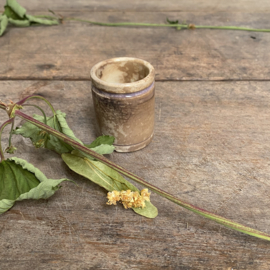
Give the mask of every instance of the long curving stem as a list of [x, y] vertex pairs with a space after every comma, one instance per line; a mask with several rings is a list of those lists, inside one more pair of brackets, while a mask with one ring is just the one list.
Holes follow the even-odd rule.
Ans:
[[128, 22], [114, 23], [106, 23], [87, 20], [83, 19], [75, 18], [67, 17], [69, 18], [64, 18], [64, 20], [77, 21], [89, 23], [94, 25], [118, 27], [125, 26], [130, 26], [151, 27], [172, 27], [178, 29], [210, 29], [231, 30], [251, 31], [255, 32], [270, 32], [270, 29], [258, 29], [242, 27], [232, 26], [208, 26], [188, 24], [163, 24], [143, 23]]
[[25, 107], [26, 106], [31, 106], [37, 108], [39, 111], [40, 109], [40, 111], [42, 114], [44, 118], [44, 122], [47, 126], [47, 118], [45, 113], [43, 109], [42, 110], [39, 106], [32, 104], [26, 104], [22, 105]]
[[118, 165], [109, 160], [103, 156], [95, 152], [65, 135], [38, 121], [27, 115], [18, 110], [14, 114], [40, 128], [60, 139], [67, 143], [76, 149], [81, 151], [93, 157], [112, 168], [126, 176], [141, 184], [150, 189], [156, 193], [181, 206], [191, 211], [225, 226], [240, 232], [270, 241], [270, 235], [260, 231], [251, 228], [240, 224], [225, 218], [198, 207], [179, 199], [157, 187], [149, 183], [140, 177], [130, 172]]
[[25, 102], [31, 99], [40, 99], [44, 101], [49, 106], [53, 113], [54, 114], [56, 113], [55, 110], [52, 105], [47, 99], [42, 97], [43, 96], [37, 95], [32, 95], [28, 96], [17, 102], [15, 103], [18, 105], [24, 105]]

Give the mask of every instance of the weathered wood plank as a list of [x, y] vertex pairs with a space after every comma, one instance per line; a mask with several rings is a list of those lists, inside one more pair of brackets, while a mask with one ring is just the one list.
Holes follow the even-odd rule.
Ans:
[[[52, 178], [66, 177], [78, 181], [78, 187], [71, 183], [64, 183], [62, 189], [48, 201], [26, 201], [18, 203], [8, 212], [0, 216], [0, 269], [46, 269], [163, 269], [270, 269], [269, 243], [243, 234], [231, 231], [195, 215], [153, 194], [152, 201], [159, 209], [159, 216], [153, 220], [146, 219], [124, 209], [120, 206], [114, 207], [106, 205], [105, 191], [68, 170], [57, 155], [43, 150], [37, 150], [26, 140], [16, 137], [14, 141], [18, 147], [18, 154], [33, 163]], [[110, 158], [160, 187], [190, 202], [257, 229], [270, 233], [270, 203], [268, 194], [270, 173], [269, 160], [270, 138], [269, 120], [270, 82], [158, 82], [156, 86], [156, 123], [154, 140], [148, 147], [138, 152], [126, 154], [114, 153]], [[78, 137], [87, 143], [95, 138], [95, 127], [89, 82], [39, 81], [1, 81], [0, 86], [0, 99], [4, 100], [8, 98], [15, 100], [31, 93], [41, 94], [50, 99], [55, 106], [68, 114], [68, 121]], [[0, 111], [0, 120], [4, 121], [5, 113]]]
[[[78, 22], [67, 22], [63, 25], [51, 27], [9, 28], [7, 33], [0, 40], [0, 79], [52, 79], [89, 80], [89, 71], [94, 64], [105, 59], [122, 56], [132, 56], [147, 60], [153, 64], [157, 73], [157, 80], [270, 80], [270, 52], [267, 46], [270, 42], [270, 33], [256, 33], [236, 31], [208, 30], [181, 30], [158, 28], [134, 28], [121, 27], [117, 28], [94, 26]], [[105, 22], [130, 21], [157, 23], [163, 23], [167, 17], [203, 25], [231, 25], [261, 28], [269, 27], [269, 13], [211, 13], [207, 12], [193, 13], [176, 13], [120, 12], [90, 12], [82, 14], [74, 12], [75, 13], [62, 13], [66, 16], [77, 17]]]
[[[223, 12], [225, 11], [230, 12], [264, 12], [270, 10], [270, 4], [268, 0], [253, 1], [251, 0], [242, 0], [236, 1], [230, 0], [226, 1], [212, 0], [204, 1], [196, 0], [192, 1], [176, 0], [165, 1], [161, 0], [147, 0], [149, 1], [137, 0], [131, 1], [119, 0], [109, 1], [111, 0], [99, 1], [95, 0], [87, 1], [83, 0], [69, 1], [62, 0], [58, 1], [49, 0], [41, 2], [33, 0], [20, 0], [19, 3], [29, 10], [45, 11], [49, 8], [53, 10], [66, 11], [72, 11], [76, 10], [87, 11], [190, 11], [194, 12], [198, 11]], [[0, 2], [4, 5], [5, 1], [1, 0]]]

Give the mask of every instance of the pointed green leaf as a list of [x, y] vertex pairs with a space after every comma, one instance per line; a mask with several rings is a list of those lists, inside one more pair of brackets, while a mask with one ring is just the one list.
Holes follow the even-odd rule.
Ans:
[[68, 179], [58, 179], [60, 180], [47, 179], [45, 175], [31, 164], [24, 160], [14, 157], [0, 162], [0, 214], [4, 213], [13, 206], [16, 201], [27, 199], [46, 199], [52, 196], [59, 188], [59, 184]]
[[2, 15], [0, 21], [0, 36], [2, 36], [7, 27], [8, 23], [8, 19], [6, 15]]
[[39, 18], [31, 15], [26, 14], [26, 18], [31, 22], [44, 25], [55, 25], [59, 24], [58, 20], [54, 20], [46, 19]]
[[10, 7], [14, 12], [15, 13], [21, 18], [24, 18], [24, 16], [26, 13], [26, 9], [24, 8], [20, 5], [18, 3], [16, 0], [7, 0], [7, 2], [6, 6]]
[[59, 131], [61, 131], [61, 132], [69, 137], [74, 140], [81, 144], [83, 144], [74, 134], [73, 132], [68, 125], [65, 118], [66, 118], [66, 114], [62, 112], [59, 110], [56, 111], [56, 116], [58, 121], [60, 125]]
[[94, 140], [91, 144], [85, 144], [85, 146], [98, 153], [102, 155], [106, 154], [110, 154], [114, 151], [115, 147], [112, 145], [115, 139], [113, 136], [105, 135], [101, 136], [100, 136]]
[[110, 154], [113, 153], [113, 152], [115, 148], [113, 145], [109, 145], [103, 144], [101, 145], [94, 147], [96, 148], [91, 148], [91, 150], [95, 151], [97, 153], [102, 155], [106, 154]]
[[[34, 144], [42, 140], [45, 140], [44, 145], [45, 148], [52, 150], [60, 154], [70, 152], [74, 149], [73, 148], [61, 140], [52, 135], [48, 135], [48, 139], [44, 139], [44, 135], [42, 134], [42, 130], [37, 127], [29, 122], [25, 122], [22, 126], [14, 131], [14, 134], [21, 135], [26, 138], [30, 138]], [[66, 114], [58, 110], [55, 116], [47, 117], [47, 125], [63, 133], [73, 139], [82, 144], [80, 140], [76, 138], [73, 132], [69, 127], [67, 123], [65, 118]], [[37, 120], [44, 123], [44, 117], [39, 115], [32, 116]], [[56, 127], [55, 125], [56, 122]]]
[[[76, 152], [74, 150], [73, 154], [62, 154], [62, 158], [69, 168], [75, 172], [85, 177], [109, 191], [117, 190], [118, 191], [131, 189], [129, 190], [133, 191], [139, 191], [135, 186], [130, 183], [117, 172], [106, 165], [98, 161], [88, 159], [85, 157], [79, 155], [75, 155]], [[150, 218], [154, 218], [157, 216], [158, 212], [157, 208], [149, 202], [147, 202], [146, 207], [142, 209], [140, 208], [132, 208], [135, 212], [143, 216]]]
[[23, 27], [25, 27], [30, 26], [30, 22], [27, 20], [15, 20], [11, 18], [9, 18], [8, 21], [12, 24], [16, 26]]
[[89, 148], [94, 148], [103, 144], [109, 145], [113, 145], [115, 138], [112, 136], [107, 135], [103, 135], [98, 137], [90, 144], [86, 145], [85, 146]]

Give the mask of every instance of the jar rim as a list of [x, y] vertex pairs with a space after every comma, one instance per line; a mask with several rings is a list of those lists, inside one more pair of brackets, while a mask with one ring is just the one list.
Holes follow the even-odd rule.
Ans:
[[[153, 83], [155, 76], [155, 71], [153, 66], [148, 62], [144, 60], [138, 58], [128, 57], [116, 57], [118, 58], [114, 58], [102, 61], [94, 65], [91, 70], [90, 73], [92, 84], [97, 88], [106, 92], [113, 93], [132, 93], [140, 91], [148, 87]], [[143, 78], [134, 82], [124, 83], [120, 83], [110, 82], [100, 79], [97, 75], [97, 71], [103, 66], [107, 66], [105, 65], [121, 62], [128, 62], [128, 61], [137, 63], [142, 65], [146, 67], [149, 71], [149, 73]]]

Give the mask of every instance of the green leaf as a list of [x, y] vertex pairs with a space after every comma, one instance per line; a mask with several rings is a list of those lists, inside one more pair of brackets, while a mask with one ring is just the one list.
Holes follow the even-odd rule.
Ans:
[[22, 18], [15, 13], [10, 7], [6, 5], [4, 8], [5, 9], [3, 14], [5, 14], [8, 18], [16, 20], [22, 20]]
[[170, 24], [178, 24], [180, 22], [178, 20], [172, 21], [174, 20], [169, 20], [167, 17], [167, 22]]
[[44, 25], [55, 25], [59, 24], [58, 20], [55, 20], [43, 19], [30, 15], [26, 14], [26, 18], [31, 22]]
[[[29, 122], [25, 122], [22, 126], [14, 131], [14, 134], [21, 135], [26, 138], [30, 138], [34, 145], [44, 140], [44, 147], [48, 149], [52, 150], [60, 154], [70, 152], [74, 149], [66, 143], [59, 139], [54, 136], [47, 134], [48, 138], [44, 138], [44, 133], [43, 135], [42, 130], [37, 127]], [[58, 110], [55, 116], [47, 117], [47, 125], [57, 130], [75, 140], [81, 144], [84, 144], [80, 140], [76, 138], [73, 132], [69, 127], [67, 123], [65, 118], [66, 114]], [[37, 120], [44, 123], [44, 117], [39, 115], [32, 116]]]
[[[44, 136], [41, 129], [32, 124], [26, 121], [21, 127], [16, 129], [13, 133], [19, 135], [21, 135], [26, 138], [30, 138], [36, 147], [44, 146], [46, 148], [54, 151], [60, 154], [70, 152], [74, 149], [71, 146], [59, 139], [54, 136], [47, 134], [48, 138], [44, 138]], [[57, 109], [56, 115], [51, 117], [47, 117], [47, 125], [66, 135], [72, 139], [83, 145], [83, 143], [75, 136], [73, 132], [68, 125], [65, 118], [66, 114]], [[114, 141], [114, 137], [112, 136], [105, 135], [99, 137], [90, 144], [85, 146], [102, 155], [107, 154], [111, 154], [114, 150], [114, 146], [112, 145]], [[44, 116], [36, 115], [32, 116], [37, 120], [44, 123]], [[90, 156], [82, 153], [82, 154], [90, 159], [94, 159]]]
[[[108, 191], [112, 191], [115, 190], [119, 191], [124, 190], [139, 191], [135, 186], [130, 183], [117, 172], [106, 165], [98, 161], [88, 159], [85, 157], [79, 155], [75, 155], [75, 151], [71, 154], [67, 154], [69, 153], [62, 154], [62, 158], [69, 168], [75, 172], [83, 176], [104, 188]], [[150, 203], [146, 203], [146, 208], [132, 208], [135, 212], [143, 216], [150, 218], [154, 218], [157, 216], [158, 212], [157, 208], [149, 202]]]
[[0, 21], [0, 36], [2, 36], [7, 27], [8, 23], [8, 19], [6, 15], [2, 15]]
[[27, 20], [15, 20], [11, 18], [9, 18], [8, 21], [12, 24], [16, 26], [23, 27], [25, 27], [30, 26], [30, 22]]
[[89, 148], [94, 148], [103, 144], [109, 145], [113, 145], [115, 138], [113, 136], [107, 135], [102, 135], [104, 136], [100, 136], [95, 139], [92, 143], [88, 145], [86, 144], [85, 146]]
[[[102, 135], [104, 136], [100, 136], [94, 140], [91, 144], [87, 144], [83, 145], [98, 153], [102, 155], [106, 154], [110, 154], [114, 151], [115, 147], [112, 145], [114, 142], [115, 138], [112, 136], [106, 135]], [[88, 155], [81, 153], [82, 154], [87, 157], [91, 159], [94, 159]]]
[[59, 110], [57, 110], [56, 113], [56, 117], [58, 121], [59, 125], [60, 123], [60, 128], [58, 130], [72, 139], [76, 141], [81, 144], [83, 144], [82, 141], [81, 141], [75, 136], [73, 132], [69, 127], [67, 123], [65, 117], [66, 119], [66, 114], [62, 112]]
[[158, 210], [151, 202], [147, 201], [145, 201], [145, 203], [146, 207], [144, 208], [132, 208], [134, 211], [135, 212], [140, 215], [150, 218], [155, 218], [158, 214]]
[[16, 0], [7, 0], [7, 2], [6, 6], [10, 7], [16, 15], [17, 15], [21, 18], [23, 19], [25, 14], [26, 14], [26, 9], [24, 8], [20, 5], [18, 3]]
[[24, 160], [14, 157], [0, 162], [0, 214], [4, 213], [13, 206], [16, 201], [27, 199], [46, 199], [52, 196], [59, 188], [59, 184], [68, 179], [58, 179], [60, 180], [47, 179], [45, 175], [38, 169], [31, 164]]
[[110, 154], [113, 153], [113, 152], [115, 148], [113, 145], [109, 145], [103, 144], [101, 145], [100, 145], [94, 148], [91, 148], [91, 150], [95, 151], [97, 153], [102, 155], [106, 154]]

